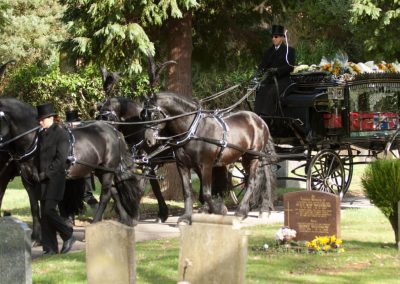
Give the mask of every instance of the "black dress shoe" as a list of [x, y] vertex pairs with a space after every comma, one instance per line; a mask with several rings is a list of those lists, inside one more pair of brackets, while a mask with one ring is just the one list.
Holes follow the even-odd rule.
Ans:
[[74, 236], [71, 236], [68, 240], [64, 241], [61, 251], [61, 253], [66, 253], [70, 251], [72, 247], [73, 244], [76, 240]]

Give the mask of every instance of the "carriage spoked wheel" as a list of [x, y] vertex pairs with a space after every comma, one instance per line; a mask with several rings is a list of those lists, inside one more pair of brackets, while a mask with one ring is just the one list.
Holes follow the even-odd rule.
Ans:
[[400, 159], [400, 149], [398, 141], [397, 141], [400, 137], [400, 127], [394, 134], [388, 142], [386, 143], [385, 148], [383, 152], [383, 158], [386, 159]]
[[231, 182], [231, 187], [229, 193], [231, 198], [234, 203], [235, 204], [239, 204], [245, 193], [247, 180], [247, 175], [243, 168], [241, 163], [236, 163], [229, 166], [228, 175], [229, 173], [229, 179]]
[[344, 192], [346, 181], [346, 176], [344, 167], [343, 162], [338, 154], [333, 150], [325, 149], [315, 155], [310, 162], [307, 174], [307, 190], [315, 190], [332, 193], [338, 195], [342, 199]]
[[344, 168], [345, 178], [344, 176], [345, 182], [341, 198], [346, 194], [350, 186], [351, 180], [352, 182], [353, 170], [353, 150], [352, 150], [350, 145], [346, 145], [345, 148], [340, 149], [335, 151], [339, 156], [342, 162]]

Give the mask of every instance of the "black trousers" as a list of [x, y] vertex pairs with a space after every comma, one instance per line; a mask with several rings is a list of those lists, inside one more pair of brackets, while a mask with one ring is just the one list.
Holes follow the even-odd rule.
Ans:
[[57, 231], [64, 242], [71, 237], [73, 233], [73, 229], [66, 224], [64, 220], [59, 214], [57, 210], [58, 200], [41, 200], [41, 219], [42, 239], [43, 251], [51, 251], [58, 252]]

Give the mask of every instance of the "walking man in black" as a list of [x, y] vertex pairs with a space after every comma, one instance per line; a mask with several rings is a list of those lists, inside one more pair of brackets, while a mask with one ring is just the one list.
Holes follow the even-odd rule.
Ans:
[[63, 199], [65, 188], [65, 175], [66, 165], [69, 149], [69, 141], [67, 131], [59, 125], [56, 121], [58, 117], [51, 102], [37, 106], [38, 116], [38, 120], [43, 129], [39, 132], [38, 153], [36, 160], [36, 164], [38, 169], [40, 186], [39, 192], [40, 196], [42, 239], [44, 254], [47, 255], [58, 253], [57, 231], [64, 242], [60, 253], [65, 253], [69, 251], [76, 240], [73, 235], [73, 228], [67, 225], [57, 210], [58, 203]]

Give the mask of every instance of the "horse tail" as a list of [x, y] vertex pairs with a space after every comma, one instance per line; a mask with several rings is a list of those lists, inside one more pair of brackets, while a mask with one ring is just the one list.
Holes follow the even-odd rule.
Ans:
[[66, 180], [64, 193], [63, 200], [59, 203], [60, 213], [63, 217], [74, 216], [82, 213], [84, 209], [84, 205], [83, 201], [85, 188], [85, 181], [84, 177], [79, 179], [71, 180]]
[[129, 174], [128, 178], [126, 172], [122, 172], [115, 175], [115, 186], [117, 190], [122, 206], [130, 217], [136, 220], [140, 219], [139, 218], [139, 213], [140, 201], [144, 193], [144, 184], [143, 179], [135, 175]]
[[260, 212], [269, 212], [274, 209], [273, 203], [276, 198], [276, 193], [277, 183], [276, 172], [273, 170], [274, 166], [273, 164], [277, 162], [277, 158], [273, 141], [270, 136], [263, 152], [266, 155], [259, 158], [260, 161], [256, 171], [256, 185], [252, 200], [253, 204], [260, 204], [261, 202]]

